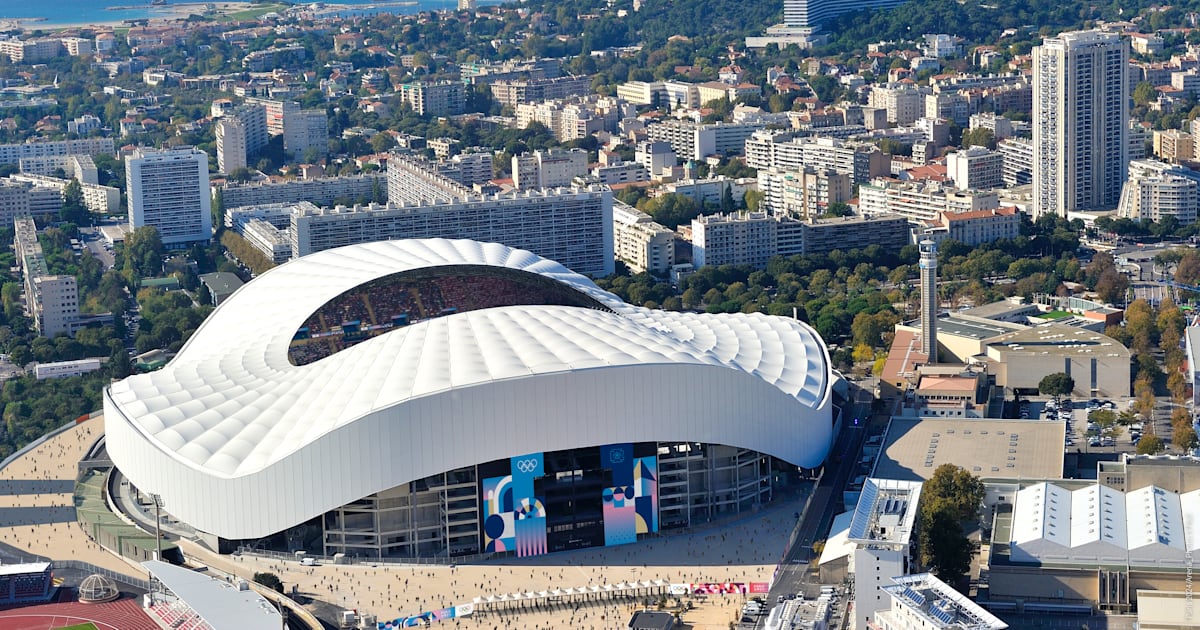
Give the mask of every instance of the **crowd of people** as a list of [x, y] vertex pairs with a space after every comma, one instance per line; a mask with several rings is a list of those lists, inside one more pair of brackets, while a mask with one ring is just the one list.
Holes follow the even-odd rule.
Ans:
[[323, 306], [306, 320], [302, 328], [306, 333], [293, 341], [289, 348], [289, 360], [296, 365], [305, 365], [319, 360], [399, 326], [456, 313], [504, 306], [572, 303], [569, 294], [550, 290], [533, 282], [497, 274], [464, 274], [416, 278], [392, 276], [370, 282], [338, 296]]

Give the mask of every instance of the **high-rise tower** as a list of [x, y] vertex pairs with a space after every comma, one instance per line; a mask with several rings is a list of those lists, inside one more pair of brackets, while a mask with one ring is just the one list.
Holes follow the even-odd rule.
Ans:
[[921, 291], [921, 351], [928, 356], [928, 363], [932, 364], [937, 362], [936, 318], [938, 309], [937, 290], [936, 286], [937, 278], [937, 246], [932, 240], [924, 240], [919, 244], [920, 256], [919, 260]]
[[1033, 48], [1033, 70], [1034, 218], [1050, 213], [1065, 216], [1068, 211], [1112, 208], [1117, 205], [1126, 176], [1128, 159], [1127, 132], [1129, 89], [1126, 77], [1129, 56], [1128, 43], [1116, 33], [1096, 31], [1076, 31], [1045, 39], [1042, 45]]

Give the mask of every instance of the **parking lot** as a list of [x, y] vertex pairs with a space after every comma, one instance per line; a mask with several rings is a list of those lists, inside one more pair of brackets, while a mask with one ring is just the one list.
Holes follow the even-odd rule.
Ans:
[[1064, 422], [1066, 426], [1064, 448], [1068, 451], [1091, 452], [1112, 452], [1133, 451], [1144, 432], [1143, 424], [1140, 418], [1130, 425], [1117, 424], [1107, 435], [1103, 434], [1102, 427], [1088, 419], [1093, 411], [1106, 410], [1118, 415], [1129, 408], [1129, 399], [1096, 399], [1086, 400], [1062, 399], [1058, 405], [1052, 400], [1022, 401], [1019, 407], [1019, 417], [1023, 419], [1035, 419]]

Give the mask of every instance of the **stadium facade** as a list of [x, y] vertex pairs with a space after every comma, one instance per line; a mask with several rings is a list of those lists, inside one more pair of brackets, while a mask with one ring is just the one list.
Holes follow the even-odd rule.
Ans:
[[108, 451], [116, 467], [142, 492], [159, 494], [170, 514], [203, 532], [226, 551], [243, 541], [334, 554], [408, 557], [503, 552], [526, 556], [566, 549], [633, 542], [639, 536], [753, 508], [771, 499], [779, 483], [799, 467], [819, 466], [832, 441], [831, 366], [823, 340], [803, 322], [757, 314], [700, 314], [651, 310], [629, 305], [558, 263], [503, 245], [460, 240], [381, 241], [325, 251], [276, 267], [220, 304], [165, 369], [116, 382], [103, 392]]

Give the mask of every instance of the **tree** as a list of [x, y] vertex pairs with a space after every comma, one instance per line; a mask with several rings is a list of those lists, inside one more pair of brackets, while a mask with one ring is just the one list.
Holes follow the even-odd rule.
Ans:
[[158, 231], [154, 226], [143, 226], [132, 231], [125, 239], [123, 250], [126, 270], [131, 270], [137, 277], [154, 277], [162, 272], [162, 262], [165, 249]]
[[1136, 449], [1137, 454], [1142, 455], [1154, 455], [1162, 452], [1165, 448], [1163, 441], [1156, 435], [1150, 434], [1142, 437], [1138, 442]]
[[984, 147], [990, 149], [995, 149], [996, 145], [995, 137], [992, 130], [984, 127], [977, 127], [964, 132], [962, 138], [961, 146], [965, 149], [975, 146]]
[[1114, 438], [1118, 437], [1121, 431], [1117, 415], [1114, 411], [1106, 409], [1097, 409], [1088, 413], [1088, 420], [1098, 425], [1097, 432], [1101, 437]]
[[91, 221], [90, 212], [83, 201], [82, 190], [79, 181], [73, 179], [63, 188], [63, 203], [59, 213], [60, 220], [77, 225], [90, 225]]
[[983, 501], [985, 490], [981, 480], [963, 468], [952, 464], [943, 464], [936, 469], [931, 477], [924, 485], [922, 493], [945, 502], [945, 507], [949, 508], [958, 520], [974, 519]]
[[1152, 83], [1144, 81], [1137, 84], [1134, 89], [1132, 95], [1135, 105], [1140, 106], [1146, 106], [1156, 98], [1157, 94], [1155, 87]]
[[267, 572], [256, 572], [253, 576], [253, 581], [281, 593], [283, 592], [283, 584], [281, 580], [276, 574]]
[[128, 353], [120, 340], [113, 339], [111, 343], [111, 351], [109, 361], [107, 365], [112, 378], [119, 379], [129, 376], [133, 371], [133, 367]]
[[1196, 448], [1200, 443], [1195, 429], [1191, 426], [1184, 424], [1174, 426], [1172, 437], [1172, 443], [1179, 449], [1184, 452], [1189, 452]]
[[[941, 580], [954, 586], [970, 570], [972, 548], [952, 510], [938, 507], [922, 510], [921, 533], [921, 555], [922, 563], [929, 567]], [[922, 496], [922, 504], [927, 501]], [[929, 505], [937, 505], [935, 500]]]
[[1038, 389], [1041, 394], [1054, 397], [1056, 404], [1058, 403], [1062, 396], [1067, 396], [1074, 390], [1075, 384], [1074, 379], [1068, 374], [1061, 372], [1056, 372], [1043, 377], [1039, 383]]

